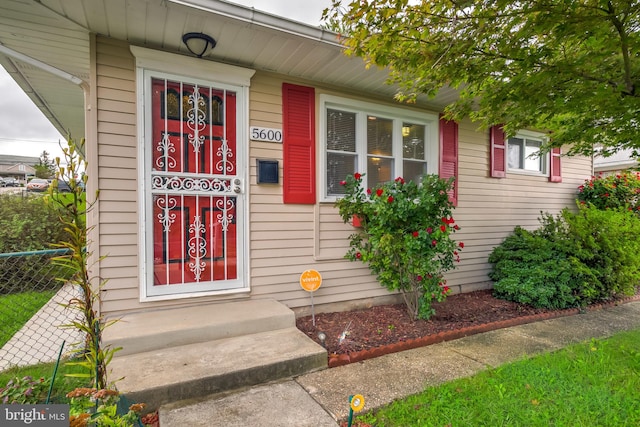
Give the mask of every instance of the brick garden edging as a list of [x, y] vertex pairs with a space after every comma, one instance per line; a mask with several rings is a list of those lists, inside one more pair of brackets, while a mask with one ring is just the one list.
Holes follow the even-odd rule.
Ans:
[[640, 300], [640, 295], [633, 296], [610, 302], [591, 305], [583, 309], [574, 308], [525, 316], [490, 323], [471, 326], [460, 329], [443, 332], [409, 340], [360, 351], [343, 354], [329, 354], [328, 367], [332, 368], [381, 356], [388, 354], [412, 349], [457, 339], [485, 332], [546, 320], [574, 315], [584, 311], [593, 311], [626, 303]]

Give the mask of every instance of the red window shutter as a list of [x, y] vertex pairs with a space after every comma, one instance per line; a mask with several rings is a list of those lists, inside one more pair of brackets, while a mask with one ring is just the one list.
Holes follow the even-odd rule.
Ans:
[[283, 83], [282, 90], [283, 98], [283, 203], [314, 204], [316, 200], [315, 195], [315, 97], [314, 88]]
[[440, 118], [439, 124], [440, 126], [440, 154], [439, 173], [440, 177], [446, 179], [453, 177], [455, 178], [452, 190], [449, 193], [449, 198], [453, 205], [457, 207], [458, 191], [458, 124], [454, 121], [450, 121]]
[[562, 182], [561, 169], [561, 148], [557, 147], [558, 148], [552, 148], [550, 154], [550, 169], [549, 182]]
[[506, 177], [507, 163], [505, 134], [501, 126], [492, 126], [490, 129], [490, 176], [496, 178], [502, 178]]

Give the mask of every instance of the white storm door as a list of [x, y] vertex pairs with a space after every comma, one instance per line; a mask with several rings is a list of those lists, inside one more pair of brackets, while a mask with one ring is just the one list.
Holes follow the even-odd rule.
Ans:
[[151, 108], [150, 125], [146, 128], [151, 137], [146, 143], [145, 157], [147, 168], [146, 220], [147, 296], [205, 293], [212, 293], [247, 287], [244, 281], [244, 189], [245, 163], [238, 130], [238, 116], [242, 116], [240, 106], [241, 88], [226, 87], [155, 77], [149, 79]]

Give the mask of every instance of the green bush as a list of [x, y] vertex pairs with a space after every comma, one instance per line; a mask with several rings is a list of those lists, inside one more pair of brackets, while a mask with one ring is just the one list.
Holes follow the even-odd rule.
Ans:
[[517, 227], [512, 235], [492, 251], [488, 261], [494, 264], [490, 277], [494, 280], [494, 293], [497, 297], [541, 308], [559, 309], [586, 305], [620, 296], [633, 294], [640, 279], [640, 219], [625, 208], [601, 210], [592, 205], [583, 205], [576, 214], [566, 209], [555, 217], [545, 213], [540, 220], [541, 227], [532, 232]]
[[579, 209], [577, 214], [564, 214], [569, 233], [565, 250], [575, 254], [579, 261], [591, 271], [597, 280], [593, 295], [589, 295], [593, 301], [600, 301], [609, 299], [616, 296], [633, 294], [640, 281], [640, 219], [633, 213], [623, 208], [606, 210], [600, 210], [593, 207]]
[[496, 297], [540, 308], [560, 309], [580, 305], [580, 289], [584, 282], [588, 282], [589, 274], [577, 263], [560, 250], [559, 245], [539, 235], [517, 227], [512, 235], [508, 238], [490, 254], [489, 261], [495, 264], [490, 276], [494, 281], [494, 293]]
[[50, 244], [65, 239], [64, 225], [59, 221], [59, 209], [47, 202], [47, 197], [39, 195], [27, 195], [29, 196], [0, 194], [0, 253], [20, 252], [50, 249]]

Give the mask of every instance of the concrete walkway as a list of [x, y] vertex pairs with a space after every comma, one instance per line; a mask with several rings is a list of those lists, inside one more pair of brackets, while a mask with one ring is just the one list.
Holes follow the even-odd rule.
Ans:
[[229, 427], [262, 426], [297, 426], [334, 427], [349, 414], [348, 396], [361, 393], [365, 399], [365, 410], [372, 410], [400, 398], [422, 391], [425, 387], [472, 375], [480, 371], [536, 354], [553, 351], [571, 344], [594, 338], [606, 338], [620, 331], [640, 328], [640, 300], [595, 310], [580, 314], [497, 330], [439, 344], [387, 355], [374, 359], [303, 375], [287, 381], [257, 386], [235, 393], [173, 403], [160, 408], [160, 427], [168, 427], [225, 425]]

